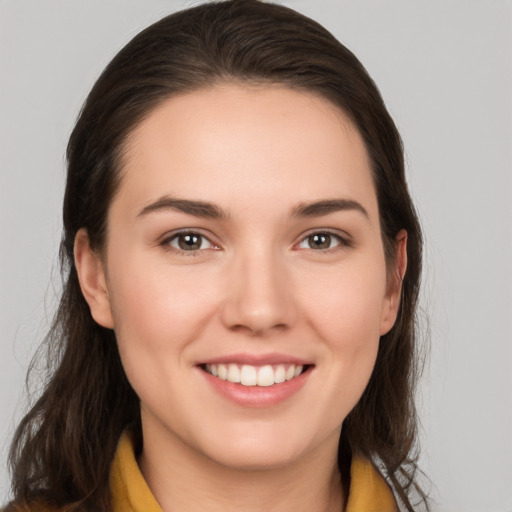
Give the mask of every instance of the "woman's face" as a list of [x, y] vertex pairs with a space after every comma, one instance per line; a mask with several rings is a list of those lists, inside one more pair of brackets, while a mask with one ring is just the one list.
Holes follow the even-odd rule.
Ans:
[[327, 101], [316, 96], [279, 87], [220, 85], [169, 99], [147, 117], [130, 137], [119, 190], [109, 210], [107, 245], [102, 259], [88, 267], [87, 244], [77, 242], [77, 260], [85, 295], [98, 322], [115, 330], [122, 361], [129, 381], [140, 398], [145, 443], [183, 447], [218, 463], [239, 468], [277, 467], [316, 453], [335, 451], [343, 421], [362, 394], [374, 366], [380, 337], [393, 325], [399, 292], [388, 281], [380, 229], [377, 201], [368, 159], [361, 137], [348, 118]]

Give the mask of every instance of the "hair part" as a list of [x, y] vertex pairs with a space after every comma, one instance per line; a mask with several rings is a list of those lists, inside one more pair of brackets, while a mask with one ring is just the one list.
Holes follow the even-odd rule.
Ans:
[[319, 24], [287, 7], [251, 0], [235, 0], [201, 5], [163, 18], [134, 37], [114, 58], [95, 83], [83, 107], [69, 141], [67, 152], [67, 181], [63, 209], [64, 229], [60, 256], [65, 285], [59, 308], [45, 343], [50, 348], [53, 369], [43, 393], [19, 425], [10, 452], [14, 503], [44, 502], [65, 510], [104, 511], [109, 510], [109, 469], [122, 430], [131, 427], [140, 445], [141, 435], [139, 400], [124, 375], [113, 331], [95, 324], [80, 289], [73, 254], [74, 240], [79, 229], [86, 228], [92, 248], [101, 252], [108, 237], [107, 213], [119, 186], [123, 159], [131, 132], [159, 105], [172, 96], [223, 83], [233, 82], [283, 86], [320, 95], [345, 113], [360, 132], [368, 152], [379, 208], [382, 236], [388, 268], [392, 267], [397, 232], [406, 229], [408, 267], [402, 283], [402, 297], [395, 326], [381, 339], [374, 371], [361, 398], [344, 422], [340, 441], [339, 462], [342, 475], [347, 475], [347, 464], [352, 454], [360, 454], [379, 464], [407, 510], [413, 510], [413, 492], [429, 507], [416, 478], [417, 417], [413, 398], [419, 369], [415, 324], [421, 269], [422, 241], [420, 226], [406, 185], [402, 141], [373, 81], [356, 57]]

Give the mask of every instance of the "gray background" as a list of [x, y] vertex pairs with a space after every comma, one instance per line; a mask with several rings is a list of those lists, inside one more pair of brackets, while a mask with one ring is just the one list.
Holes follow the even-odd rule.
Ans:
[[[283, 2], [320, 21], [358, 55], [375, 79], [404, 138], [411, 186], [427, 236], [423, 307], [430, 317], [431, 361], [424, 374], [420, 400], [423, 445], [422, 466], [434, 483], [435, 510], [450, 512], [512, 512], [512, 232], [511, 228], [512, 54], [512, 4], [510, 0], [291, 0]], [[7, 494], [8, 482], [4, 461], [8, 439], [24, 407], [23, 382], [29, 359], [47, 328], [54, 310], [59, 283], [56, 253], [61, 230], [60, 210], [64, 171], [63, 158], [67, 138], [85, 95], [108, 60], [140, 29], [165, 14], [192, 3], [174, 0], [0, 0], [0, 408], [0, 503]]]

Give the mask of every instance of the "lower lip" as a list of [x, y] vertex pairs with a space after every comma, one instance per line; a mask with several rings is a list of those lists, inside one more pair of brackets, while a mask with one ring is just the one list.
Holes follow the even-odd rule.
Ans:
[[294, 395], [304, 386], [312, 371], [312, 367], [308, 367], [302, 374], [288, 381], [270, 386], [265, 387], [261, 386], [247, 386], [237, 383], [233, 383], [213, 376], [201, 368], [198, 369], [215, 391], [236, 404], [241, 406], [258, 408], [269, 407], [282, 403]]

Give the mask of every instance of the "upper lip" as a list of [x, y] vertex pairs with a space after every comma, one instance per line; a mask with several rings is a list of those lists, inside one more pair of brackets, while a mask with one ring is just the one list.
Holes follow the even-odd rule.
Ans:
[[198, 362], [198, 365], [211, 364], [234, 364], [258, 366], [267, 365], [289, 364], [302, 365], [312, 364], [311, 362], [294, 356], [278, 353], [257, 354], [239, 353], [226, 355], [206, 359]]

